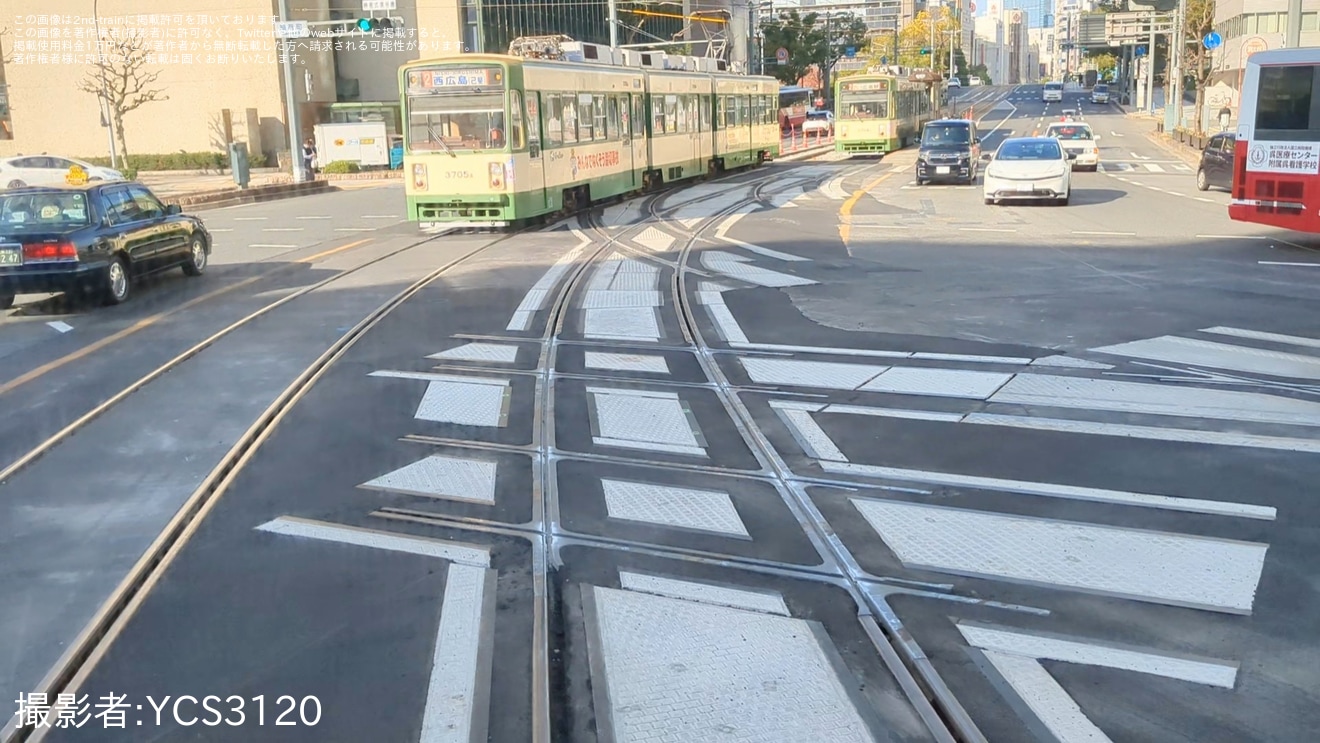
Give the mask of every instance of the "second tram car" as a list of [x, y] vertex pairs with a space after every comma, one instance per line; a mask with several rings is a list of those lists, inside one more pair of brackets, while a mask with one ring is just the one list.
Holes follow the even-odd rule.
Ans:
[[773, 78], [485, 54], [463, 54], [410, 63], [399, 69], [405, 132], [404, 162], [408, 218], [412, 221], [432, 225], [459, 223], [472, 226], [502, 226], [665, 183], [697, 177], [728, 168], [759, 164], [778, 156], [781, 142], [775, 117], [778, 83]]
[[939, 114], [931, 104], [929, 91], [925, 84], [912, 82], [902, 76], [866, 74], [850, 76], [837, 81], [835, 89], [836, 113], [836, 151], [846, 153], [890, 153], [917, 141], [923, 125]]

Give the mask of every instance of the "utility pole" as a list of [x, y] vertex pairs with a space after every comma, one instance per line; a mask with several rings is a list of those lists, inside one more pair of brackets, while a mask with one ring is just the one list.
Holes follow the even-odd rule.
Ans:
[[[298, 103], [295, 91], [292, 61], [292, 49], [297, 47], [291, 43], [292, 39], [284, 39], [286, 45], [282, 60], [288, 130], [288, 139], [290, 146], [290, 156], [293, 180], [296, 184], [307, 181], [307, 175], [304, 169], [300, 150], [301, 138], [301, 126]], [[279, 0], [280, 21], [289, 21], [288, 0]]]
[[111, 168], [118, 170], [117, 140], [111, 108], [109, 94], [109, 90], [104, 67], [104, 55], [101, 50], [103, 42], [99, 28], [99, 15], [98, 10], [99, 0], [93, 0], [93, 14], [96, 37], [98, 66], [101, 81], [102, 91], [101, 110], [104, 117], [108, 135], [108, 141], [110, 152]]
[[[1181, 126], [1183, 107], [1183, 62], [1185, 55], [1186, 0], [1179, 0], [1171, 37], [1171, 80], [1166, 87], [1172, 92], [1166, 94], [1165, 130], [1168, 131]], [[1172, 101], [1166, 99], [1169, 94], [1174, 96]]]
[[[618, 48], [618, 30], [617, 7], [617, 0], [608, 0], [609, 35], [611, 48]], [[689, 22], [685, 16], [684, 23]]]
[[1149, 40], [1146, 57], [1146, 88], [1145, 93], [1146, 103], [1145, 108], [1148, 114], [1153, 114], [1153, 106], [1154, 64], [1156, 52], [1156, 11], [1150, 11]]
[[1302, 8], [1302, 4], [1301, 0], [1289, 0], [1287, 15], [1287, 24], [1285, 44], [1285, 48], [1296, 48], [1300, 46], [1300, 32]]

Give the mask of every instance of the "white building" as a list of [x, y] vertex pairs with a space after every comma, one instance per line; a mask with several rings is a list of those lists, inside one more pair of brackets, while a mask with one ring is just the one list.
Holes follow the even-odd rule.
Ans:
[[[1206, 90], [1206, 111], [1203, 115], [1203, 122], [1216, 121], [1221, 108], [1230, 107], [1235, 122], [1243, 73], [1247, 59], [1252, 53], [1284, 47], [1287, 33], [1287, 0], [1216, 0], [1214, 26], [1224, 41], [1212, 57], [1213, 73]], [[1320, 0], [1302, 0], [1300, 43], [1303, 47], [1320, 46]]]
[[902, 26], [901, 10], [905, 0], [766, 0], [760, 4], [760, 14], [762, 19], [774, 19], [782, 12], [795, 11], [804, 16], [810, 13], [816, 13], [822, 16], [839, 15], [850, 13], [865, 21], [870, 32], [891, 31]]
[[1007, 52], [1004, 40], [1004, 26], [998, 15], [998, 3], [992, 3], [988, 14], [975, 19], [974, 29], [976, 39], [973, 55], [969, 62], [972, 66], [985, 65], [991, 84], [998, 85], [1008, 84], [1010, 78]]

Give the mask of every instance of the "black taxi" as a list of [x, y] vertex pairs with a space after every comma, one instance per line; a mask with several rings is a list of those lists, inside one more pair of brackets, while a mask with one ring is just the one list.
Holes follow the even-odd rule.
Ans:
[[188, 276], [201, 276], [208, 264], [212, 240], [200, 219], [182, 213], [179, 205], [166, 205], [143, 184], [132, 182], [89, 182], [80, 174], [71, 172], [64, 185], [20, 188], [0, 192], [0, 310], [12, 307], [16, 294], [85, 291], [100, 294], [107, 304], [118, 304], [129, 298], [134, 278], [179, 266]]

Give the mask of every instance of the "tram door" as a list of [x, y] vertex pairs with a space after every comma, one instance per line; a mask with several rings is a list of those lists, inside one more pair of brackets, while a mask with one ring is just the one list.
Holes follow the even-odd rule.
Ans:
[[622, 96], [621, 129], [624, 135], [624, 156], [630, 159], [629, 166], [633, 187], [641, 187], [639, 173], [645, 170], [649, 161], [648, 156], [646, 130], [646, 111], [644, 97], [641, 93], [633, 93], [629, 96]]
[[[534, 207], [542, 208], [546, 206], [545, 169], [544, 153], [542, 149], [541, 110], [539, 92], [527, 90], [525, 104], [528, 159], [527, 177], [528, 181], [526, 185], [514, 184], [515, 192], [524, 188], [532, 194]], [[511, 110], [515, 112], [515, 122], [523, 109], [520, 91], [511, 91]], [[520, 143], [514, 141], [515, 150]]]

